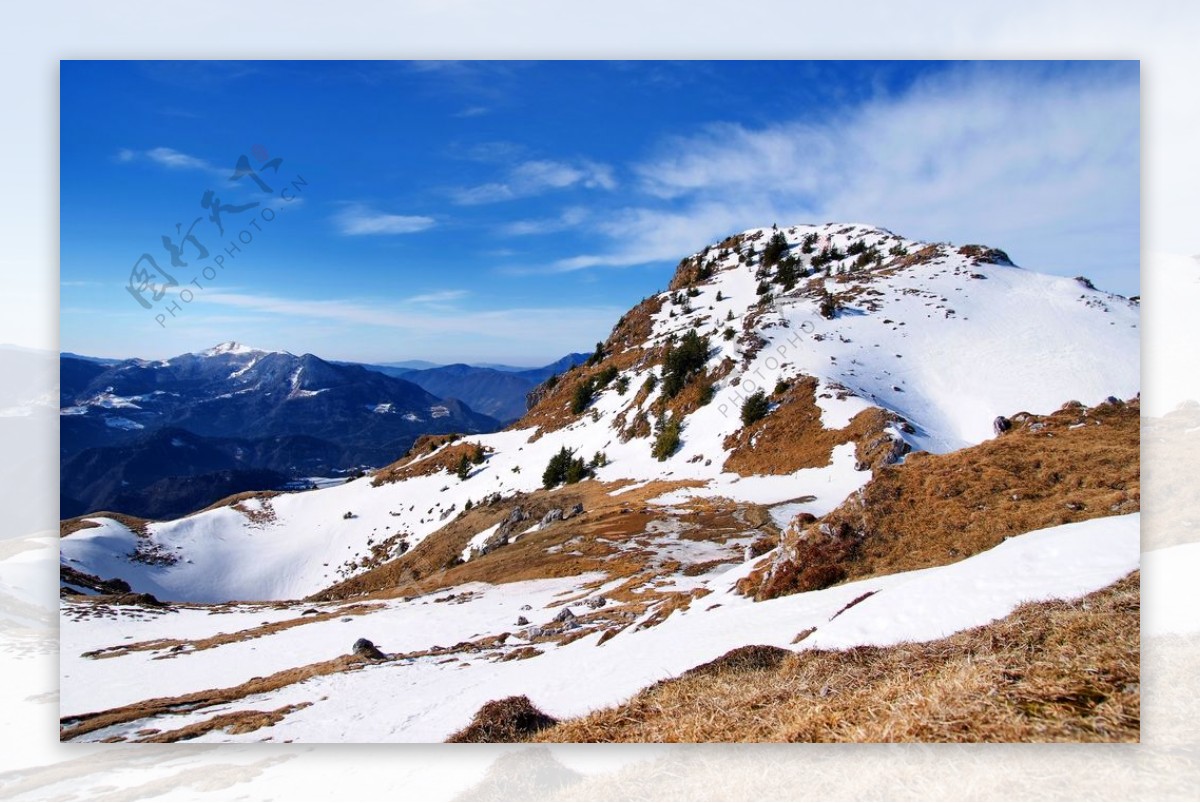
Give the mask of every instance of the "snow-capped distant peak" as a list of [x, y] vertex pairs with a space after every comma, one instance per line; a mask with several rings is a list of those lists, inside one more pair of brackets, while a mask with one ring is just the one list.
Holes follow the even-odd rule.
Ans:
[[228, 354], [239, 355], [256, 353], [261, 351], [233, 341], [227, 341], [197, 354], [208, 357]]

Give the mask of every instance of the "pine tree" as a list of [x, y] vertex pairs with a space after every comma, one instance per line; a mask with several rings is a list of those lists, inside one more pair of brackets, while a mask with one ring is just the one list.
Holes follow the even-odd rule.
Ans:
[[786, 238], [782, 232], [775, 231], [765, 246], [762, 256], [762, 264], [768, 266], [778, 263], [788, 250], [788, 244]]
[[769, 411], [769, 404], [763, 391], [759, 390], [747, 398], [743, 403], [741, 410], [741, 418], [743, 425], [748, 426], [765, 417]]

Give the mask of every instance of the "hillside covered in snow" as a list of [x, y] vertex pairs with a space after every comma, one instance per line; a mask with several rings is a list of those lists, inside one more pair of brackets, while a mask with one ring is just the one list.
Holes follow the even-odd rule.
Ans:
[[[916, 242], [869, 226], [832, 224], [745, 231], [682, 259], [668, 287], [628, 311], [588, 361], [539, 385], [526, 416], [500, 433], [424, 436], [388, 467], [337, 487], [294, 493], [243, 493], [181, 520], [87, 517], [63, 522], [63, 738], [439, 740], [460, 729], [486, 701], [522, 693], [555, 718], [581, 716], [729, 650], [757, 643], [802, 650], [935, 639], [1003, 617], [1022, 602], [1095, 592], [1137, 568], [1139, 303], [1094, 288], [1089, 281], [1031, 273], [994, 248]], [[406, 687], [405, 703], [381, 719], [353, 708], [379, 684]], [[581, 695], [578, 687], [599, 665], [610, 680]]]

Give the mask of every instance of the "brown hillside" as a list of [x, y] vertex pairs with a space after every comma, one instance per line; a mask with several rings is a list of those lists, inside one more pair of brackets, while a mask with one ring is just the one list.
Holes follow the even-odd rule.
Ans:
[[422, 436], [404, 457], [376, 472], [372, 485], [377, 487], [381, 485], [420, 476], [427, 476], [443, 471], [454, 474], [464, 456], [470, 463], [484, 447], [476, 442], [457, 442], [461, 435], [440, 435], [438, 436]]
[[75, 532], [100, 526], [95, 520], [105, 518], [114, 520], [122, 524], [137, 534], [143, 536], [148, 534], [147, 525], [153, 521], [122, 513], [108, 511], [102, 511], [60, 521], [60, 537], [66, 537]]
[[816, 401], [817, 379], [804, 376], [768, 398], [779, 407], [764, 418], [727, 437], [723, 446], [731, 452], [722, 469], [744, 476], [769, 474], [784, 475], [805, 468], [823, 467], [830, 464], [833, 448], [847, 442], [855, 442], [858, 462], [863, 469], [886, 464], [900, 453], [901, 445], [883, 431], [900, 418], [874, 407], [857, 414], [847, 427], [835, 431], [824, 428]]
[[541, 730], [531, 740], [543, 742], [734, 742], [759, 741], [840, 742], [1137, 742], [1140, 729], [1139, 575], [1136, 571], [1114, 585], [1078, 600], [1025, 604], [1000, 621], [930, 643], [837, 651], [811, 650], [781, 656], [776, 648], [743, 648], [675, 679], [653, 685], [623, 704]]
[[944, 455], [914, 453], [902, 464], [880, 468], [866, 486], [823, 519], [794, 522], [773, 562], [742, 581], [742, 590], [761, 599], [824, 587], [839, 581], [947, 564], [996, 546], [1006, 537], [1046, 527], [1140, 510], [1139, 449], [1139, 400], [1086, 407], [1072, 402], [1050, 416], [1015, 415], [1013, 430], [977, 446]]
[[[673, 517], [691, 529], [678, 537], [723, 543], [734, 537], [748, 541], [776, 533], [767, 515], [755, 505], [736, 505], [725, 500], [697, 500], [688, 513], [670, 515], [646, 504], [648, 500], [672, 490], [697, 483], [656, 481], [613, 497], [609, 493], [625, 484], [588, 481], [555, 489], [482, 502], [458, 516], [403, 556], [319, 592], [313, 599], [328, 600], [370, 595], [397, 596], [420, 594], [471, 582], [503, 583], [531, 579], [574, 576], [591, 571], [602, 571], [608, 578], [629, 578], [628, 592], [614, 591], [613, 599], [657, 600], [657, 596], [633, 592], [655, 583], [661, 574], [689, 568], [679, 564], [658, 562], [645, 534], [648, 523]], [[516, 528], [518, 533], [537, 523], [550, 509], [568, 510], [581, 503], [585, 512], [565, 520], [553, 522], [489, 554], [462, 563], [459, 557], [474, 535], [505, 520], [516, 506], [528, 517]]]

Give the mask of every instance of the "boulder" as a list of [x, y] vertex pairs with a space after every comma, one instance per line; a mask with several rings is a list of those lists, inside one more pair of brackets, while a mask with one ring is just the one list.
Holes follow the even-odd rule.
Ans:
[[360, 638], [354, 642], [352, 650], [355, 655], [368, 660], [383, 660], [387, 657], [368, 639], [364, 638]]
[[604, 606], [607, 601], [603, 596], [599, 596], [586, 600], [584, 604], [591, 609], [598, 609]]
[[578, 617], [568, 608], [564, 608], [555, 616], [553, 621], [561, 623], [573, 621]]
[[558, 507], [547, 512], [543, 517], [540, 522], [543, 527], [553, 522], [562, 520], [564, 516], [563, 510]]
[[529, 620], [524, 616], [519, 616], [516, 622], [516, 626], [526, 626], [529, 624]]
[[997, 416], [993, 422], [993, 427], [995, 435], [999, 436], [1012, 429], [1012, 422], [1004, 416]]

